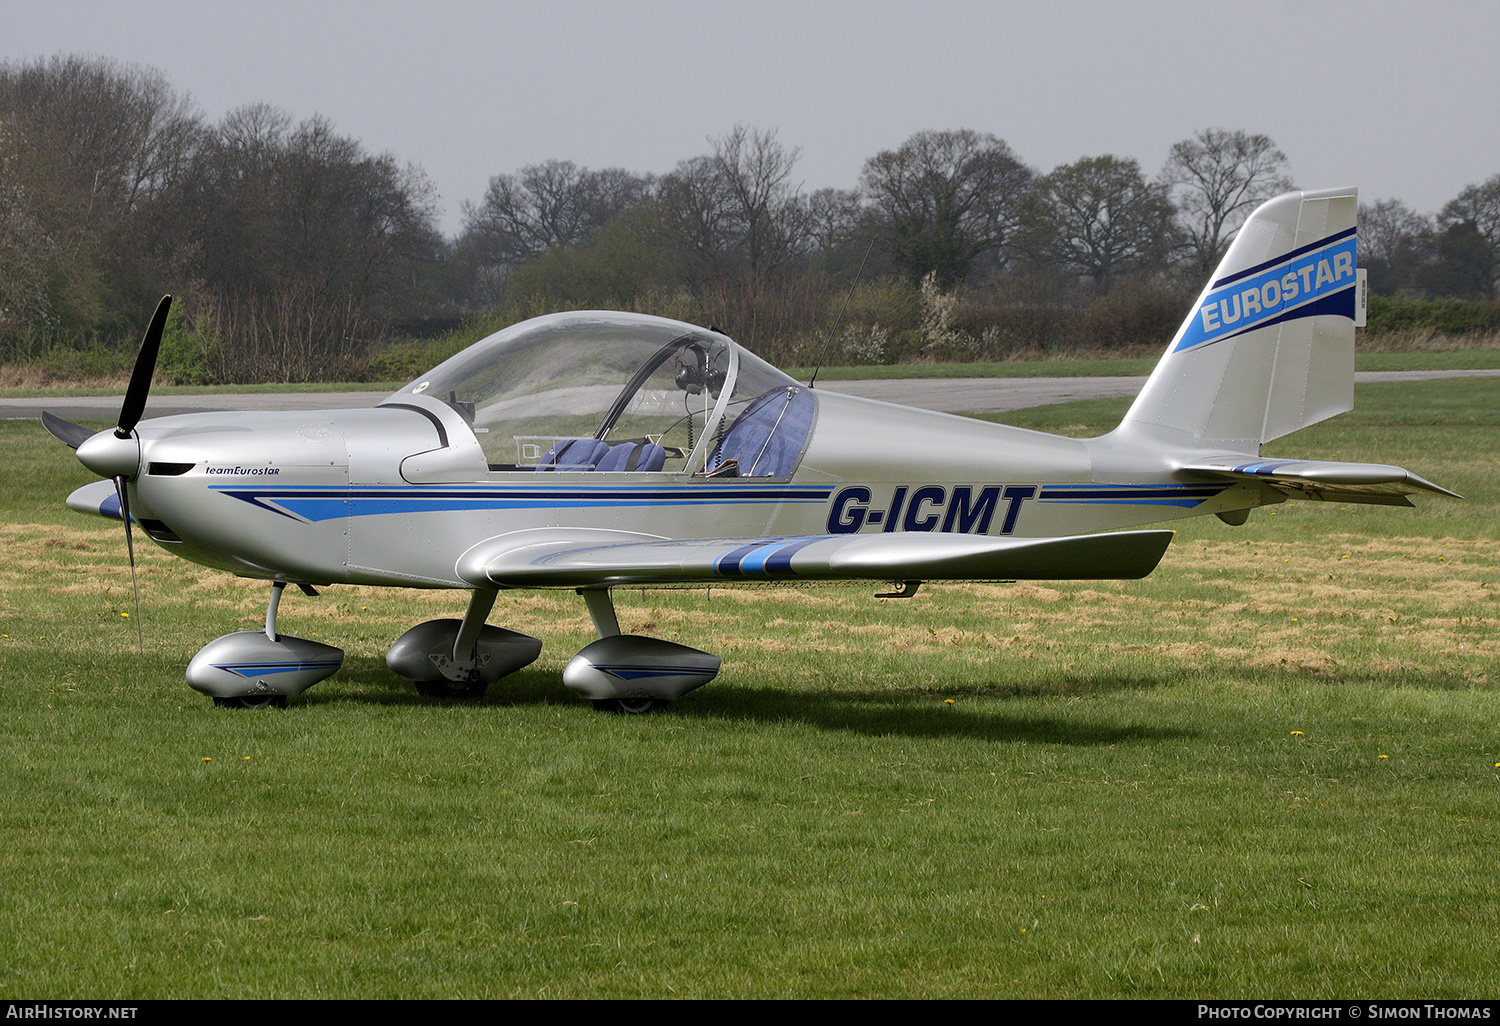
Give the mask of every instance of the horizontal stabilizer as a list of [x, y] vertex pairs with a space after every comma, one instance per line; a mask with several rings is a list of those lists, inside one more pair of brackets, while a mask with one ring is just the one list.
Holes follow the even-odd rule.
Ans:
[[99, 480], [82, 486], [71, 493], [65, 501], [68, 508], [74, 511], [118, 520], [121, 519], [119, 498], [114, 482], [110, 480]]
[[774, 538], [612, 541], [600, 532], [572, 532], [560, 529], [505, 535], [482, 543], [460, 558], [457, 569], [461, 579], [474, 586], [531, 587], [582, 587], [610, 585], [838, 580], [1006, 580], [1135, 579], [1149, 575], [1161, 559], [1173, 535], [1172, 531], [1140, 531], [1053, 538], [1014, 538], [934, 533], [846, 534]]
[[1219, 479], [1262, 482], [1286, 493], [1313, 500], [1411, 506], [1407, 494], [1427, 492], [1454, 498], [1462, 497], [1398, 466], [1311, 460], [1284, 460], [1248, 459], [1243, 454], [1197, 460], [1182, 466], [1182, 470]]

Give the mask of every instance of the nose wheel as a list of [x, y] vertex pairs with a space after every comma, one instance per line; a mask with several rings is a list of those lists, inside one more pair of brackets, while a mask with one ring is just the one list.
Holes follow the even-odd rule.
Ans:
[[288, 700], [285, 695], [262, 695], [260, 696], [223, 697], [214, 697], [214, 706], [222, 708], [249, 709], [274, 708], [287, 708]]
[[[289, 697], [299, 695], [309, 687], [335, 673], [343, 663], [343, 650], [306, 639], [281, 634], [276, 631], [277, 610], [286, 583], [278, 580], [272, 586], [264, 631], [235, 632], [206, 644], [187, 665], [186, 681], [192, 688], [211, 697], [219, 707], [248, 709], [286, 706]], [[308, 586], [303, 589], [316, 595]]]

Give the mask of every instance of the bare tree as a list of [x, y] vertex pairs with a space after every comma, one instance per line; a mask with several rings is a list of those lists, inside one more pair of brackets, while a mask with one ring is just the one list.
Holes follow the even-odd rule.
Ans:
[[727, 193], [712, 156], [699, 156], [683, 160], [658, 183], [655, 199], [656, 220], [664, 245], [674, 251], [683, 264], [685, 276], [696, 282], [727, 274], [734, 257], [734, 241]]
[[158, 71], [93, 57], [63, 56], [26, 63], [0, 63], [0, 278], [9, 314], [0, 315], [11, 327], [0, 343], [13, 342], [22, 326], [31, 334], [74, 339], [110, 334], [139, 335], [133, 311], [150, 312], [145, 297], [160, 285], [138, 235], [143, 211], [175, 181], [197, 138], [199, 119], [187, 97], [176, 93]]
[[823, 188], [813, 192], [806, 199], [809, 234], [816, 248], [826, 253], [849, 243], [859, 232], [862, 216], [862, 210], [858, 191]]
[[1293, 188], [1288, 159], [1268, 136], [1212, 127], [1196, 133], [1194, 137], [1174, 144], [1158, 181], [1170, 190], [1177, 207], [1179, 227], [1196, 272], [1207, 274], [1217, 265], [1234, 233], [1253, 209], [1262, 202]]
[[1387, 199], [1370, 204], [1360, 203], [1358, 212], [1360, 263], [1367, 259], [1388, 262], [1395, 260], [1399, 250], [1409, 245], [1413, 239], [1430, 233], [1433, 226], [1431, 217], [1418, 214], [1397, 199]]
[[811, 244], [808, 206], [791, 178], [800, 150], [780, 144], [775, 130], [764, 131], [739, 125], [726, 135], [712, 140], [713, 153], [683, 161], [660, 182], [657, 199], [662, 226], [688, 261], [690, 276], [698, 280], [743, 273], [750, 282], [763, 282], [766, 275], [784, 267], [807, 252]]
[[223, 343], [226, 375], [267, 374], [286, 381], [353, 369], [382, 322], [410, 304], [424, 266], [440, 254], [443, 243], [434, 226], [434, 193], [423, 172], [388, 155], [368, 155], [356, 140], [340, 136], [326, 119], [314, 117], [294, 126], [290, 113], [255, 103], [230, 113], [208, 136], [184, 185], [181, 218], [185, 234], [194, 241], [188, 269], [204, 293], [194, 312], [211, 318]]
[[1418, 286], [1427, 294], [1468, 300], [1488, 300], [1494, 298], [1497, 267], [1497, 248], [1490, 243], [1474, 219], [1449, 219], [1435, 235], [1432, 258], [1417, 270]]
[[1410, 285], [1427, 294], [1467, 299], [1490, 299], [1495, 295], [1500, 261], [1500, 173], [1481, 183], [1467, 186], [1442, 208], [1430, 233], [1430, 244], [1421, 255], [1425, 258], [1403, 285]]
[[0, 359], [12, 355], [16, 343], [27, 334], [28, 326], [46, 321], [51, 309], [47, 270], [55, 260], [53, 239], [39, 224], [26, 189], [12, 168], [12, 159], [0, 149]]
[[653, 210], [656, 237], [698, 307], [697, 316], [721, 326], [752, 346], [762, 347], [803, 327], [819, 306], [803, 273], [813, 245], [808, 205], [792, 175], [800, 152], [779, 142], [775, 130], [760, 130], [738, 125], [725, 136], [711, 139], [712, 153], [682, 161], [659, 182]]
[[1500, 174], [1496, 174], [1480, 184], [1466, 186], [1456, 198], [1445, 205], [1440, 215], [1440, 220], [1445, 227], [1460, 222], [1471, 222], [1478, 232], [1493, 249], [1500, 250]]
[[1058, 168], [1037, 180], [1033, 193], [1031, 249], [1042, 260], [1067, 267], [1101, 284], [1124, 272], [1161, 265], [1173, 241], [1172, 208], [1164, 185], [1146, 182], [1136, 161], [1107, 155], [1084, 159]]
[[809, 240], [807, 210], [798, 186], [791, 183], [791, 174], [800, 155], [799, 148], [785, 148], [776, 138], [776, 130], [760, 131], [737, 125], [730, 133], [714, 141], [713, 160], [729, 205], [727, 221], [734, 240], [747, 260], [752, 275], [781, 267], [807, 250]]
[[1433, 218], [1415, 213], [1399, 200], [1389, 199], [1369, 204], [1361, 203], [1358, 211], [1360, 264], [1369, 271], [1371, 289], [1378, 294], [1389, 295], [1415, 286], [1417, 270], [1432, 257], [1436, 243]]
[[200, 121], [188, 96], [177, 94], [160, 71], [100, 58], [63, 55], [24, 65], [0, 65], [0, 110], [11, 129], [9, 141], [21, 163], [37, 162], [63, 186], [87, 192], [95, 204], [128, 213], [155, 189], [163, 188], [188, 155]]
[[513, 264], [556, 247], [576, 244], [626, 210], [644, 201], [651, 190], [651, 178], [616, 168], [593, 170], [580, 167], [570, 161], [555, 160], [522, 168], [514, 174], [493, 176], [481, 204], [464, 203], [464, 243], [472, 247], [486, 263]]
[[1034, 175], [1013, 154], [1007, 144], [992, 135], [963, 130], [918, 132], [895, 150], [883, 151], [865, 162], [860, 184], [876, 228], [886, 240], [892, 262], [914, 284], [933, 273], [940, 288], [946, 291], [964, 279], [974, 258], [988, 250], [1006, 250], [1021, 224], [1027, 194]]
[[1435, 217], [1415, 213], [1395, 199], [1359, 206], [1361, 264], [1369, 270], [1372, 291], [1384, 295], [1411, 293], [1467, 299], [1487, 299], [1494, 295], [1500, 252], [1500, 174], [1481, 184], [1468, 186]]

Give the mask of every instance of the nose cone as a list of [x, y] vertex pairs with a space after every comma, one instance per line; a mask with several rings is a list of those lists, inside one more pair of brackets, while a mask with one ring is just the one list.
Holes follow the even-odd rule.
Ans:
[[133, 433], [121, 439], [113, 430], [105, 430], [97, 433], [80, 443], [77, 449], [77, 456], [81, 463], [96, 474], [106, 478], [123, 477], [134, 478], [140, 470], [141, 448], [138, 439]]

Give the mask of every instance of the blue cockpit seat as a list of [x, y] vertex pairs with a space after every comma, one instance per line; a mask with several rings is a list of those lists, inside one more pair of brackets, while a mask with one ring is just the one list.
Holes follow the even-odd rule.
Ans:
[[703, 471], [710, 475], [736, 460], [738, 465], [737, 475], [741, 477], [788, 477], [795, 468], [810, 434], [816, 402], [810, 391], [799, 387], [786, 387], [767, 392], [756, 398], [735, 418], [710, 456]]
[[540, 471], [593, 471], [609, 450], [607, 443], [593, 438], [576, 438], [560, 441], [553, 445], [536, 469]]
[[649, 442], [635, 441], [627, 441], [610, 447], [607, 453], [598, 463], [595, 469], [599, 471], [622, 471], [655, 472], [663, 469], [666, 458], [666, 451], [661, 445]]

